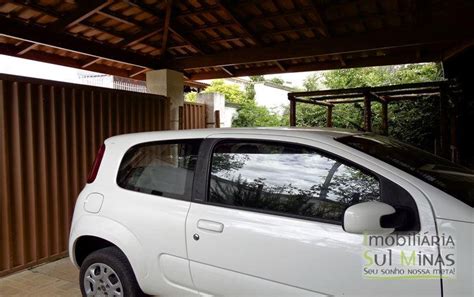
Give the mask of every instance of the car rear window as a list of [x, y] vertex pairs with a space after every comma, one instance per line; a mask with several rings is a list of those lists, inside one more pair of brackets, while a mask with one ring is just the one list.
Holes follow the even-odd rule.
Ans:
[[470, 206], [474, 208], [474, 171], [424, 151], [415, 147], [387, 137], [371, 134], [364, 134], [360, 135], [345, 136], [337, 139], [338, 141], [392, 165], [430, 184], [447, 193]]
[[123, 159], [120, 166], [117, 178], [117, 184], [121, 187], [129, 190], [171, 198], [174, 198], [186, 200], [190, 199], [200, 140], [180, 140], [181, 141], [147, 143], [136, 146], [128, 150]]

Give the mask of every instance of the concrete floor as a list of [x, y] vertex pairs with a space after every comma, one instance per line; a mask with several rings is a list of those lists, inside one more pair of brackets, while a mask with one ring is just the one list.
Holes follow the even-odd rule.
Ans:
[[14, 274], [0, 279], [0, 296], [59, 296], [66, 296], [77, 297], [81, 296], [78, 280], [79, 278], [79, 272], [72, 264], [68, 257], [57, 261], [45, 264], [26, 270]]

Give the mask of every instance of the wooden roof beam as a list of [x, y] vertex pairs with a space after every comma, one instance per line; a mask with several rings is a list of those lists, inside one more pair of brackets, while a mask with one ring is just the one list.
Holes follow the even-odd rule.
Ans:
[[90, 22], [90, 21], [85, 20], [81, 22], [81, 25], [94, 29], [101, 32], [109, 34], [122, 39], [126, 39], [130, 37], [125, 35], [124, 36], [123, 32], [120, 32], [111, 28], [106, 27], [101, 25], [97, 23]]
[[68, 34], [62, 34], [50, 31], [34, 24], [25, 24], [16, 20], [0, 17], [0, 34], [27, 41], [34, 43], [43, 44], [54, 47], [72, 51], [96, 57], [100, 57], [106, 59], [133, 65], [158, 69], [159, 65], [155, 59], [136, 54], [119, 48], [109, 47], [95, 42], [77, 38]]
[[20, 56], [25, 54], [29, 51], [34, 49], [39, 45], [35, 43], [25, 42], [20, 47], [20, 48], [16, 54], [18, 56]]
[[[177, 24], [170, 21], [169, 25], [168, 30], [179, 37], [181, 39], [186, 42], [191, 46], [197, 51], [202, 54], [204, 54], [203, 50], [197, 45], [191, 41], [189, 37], [184, 35], [185, 34], [180, 33], [181, 29]], [[126, 2], [141, 9], [147, 12], [160, 18], [163, 18], [163, 14], [155, 8], [150, 6], [151, 5], [146, 4], [142, 1], [136, 0], [130, 0]], [[150, 37], [150, 36], [146, 35], [140, 36], [140, 41], [133, 41], [132, 45], [135, 44]], [[160, 31], [163, 29], [162, 27]]]
[[377, 101], [381, 103], [386, 103], [387, 101], [387, 99], [373, 92], [369, 92], [370, 97], [371, 96]]
[[92, 57], [88, 59], [88, 61], [81, 65], [81, 68], [86, 68], [92, 65], [101, 60], [103, 59], [101, 58]]
[[[189, 69], [207, 67], [213, 67], [251, 63], [269, 62], [277, 60], [284, 60], [311, 57], [334, 55], [359, 52], [411, 47], [427, 44], [433, 44], [451, 42], [470, 36], [474, 36], [474, 31], [470, 30], [457, 30], [459, 26], [448, 26], [444, 23], [439, 26], [428, 26], [424, 28], [415, 28], [409, 27], [397, 29], [371, 32], [341, 37], [332, 37], [319, 40], [297, 41], [276, 44], [272, 46], [258, 47], [230, 50], [210, 55], [204, 55], [172, 60], [168, 61], [168, 65], [163, 65], [177, 69]], [[464, 27], [461, 23], [460, 26]], [[346, 62], [347, 65], [351, 64]]]
[[274, 61], [274, 63], [281, 71], [286, 72], [286, 70], [284, 66], [278, 61]]
[[166, 7], [166, 12], [163, 27], [163, 34], [161, 48], [161, 58], [164, 58], [166, 55], [169, 32], [171, 15], [173, 0], [167, 0]]
[[444, 61], [448, 60], [474, 45], [474, 39], [470, 40], [469, 40], [462, 42], [446, 51], [443, 55], [443, 59]]
[[259, 36], [269, 36], [277, 34], [282, 34], [296, 32], [301, 31], [314, 30], [318, 30], [319, 26], [315, 25], [311, 25], [306, 24], [292, 27], [287, 27], [279, 29], [274, 29], [262, 32]]
[[151, 69], [147, 68], [144, 68], [142, 69], [141, 69], [130, 74], [129, 77], [132, 78], [133, 78], [146, 72]]
[[245, 34], [251, 38], [251, 39], [255, 44], [256, 45], [261, 46], [262, 43], [257, 36], [253, 33], [252, 32], [249, 26], [242, 20], [236, 16], [235, 12], [232, 11], [231, 8], [232, 7], [230, 1], [220, 0], [222, 1], [218, 1], [218, 4], [221, 8], [223, 10], [227, 13], [234, 23], [238, 25], [244, 32]]
[[204, 54], [204, 51], [197, 45], [193, 42], [187, 37], [186, 37], [177, 31], [170, 25], [169, 29], [172, 33], [176, 35], [185, 42], [187, 43], [197, 51], [201, 54]]
[[272, 20], [276, 18], [287, 17], [293, 17], [308, 14], [312, 8], [311, 5], [306, 5], [308, 6], [303, 6], [296, 9], [287, 10], [283, 11], [279, 11], [272, 13], [267, 14], [253, 17], [246, 20], [244, 20], [248, 23], [260, 22]]
[[57, 18], [61, 17], [60, 13], [57, 12], [57, 11], [50, 8], [49, 7], [38, 4], [29, 0], [10, 0], [10, 2], [12, 2], [18, 5], [20, 5], [26, 8], [28, 8], [53, 16]]
[[47, 27], [49, 30], [57, 32], [63, 31], [72, 26], [79, 23], [84, 20], [88, 18], [94, 14], [101, 9], [106, 7], [112, 3], [112, 0], [100, 1], [76, 0], [77, 8], [73, 12], [69, 12]]
[[[234, 77], [282, 73], [289, 72], [299, 72], [325, 70], [346, 68], [363, 67], [389, 65], [403, 64], [408, 63], [427, 62], [438, 61], [441, 57], [434, 55], [425, 55], [417, 59], [415, 55], [405, 54], [406, 55], [401, 55], [382, 57], [371, 57], [353, 60], [346, 60], [346, 66], [342, 67], [338, 61], [333, 61], [319, 62], [297, 65], [287, 65], [284, 71], [277, 66], [273, 66], [250, 68], [244, 68], [236, 70], [233, 73]], [[225, 71], [214, 71], [212, 72], [202, 72], [189, 75], [191, 80], [199, 80], [221, 78], [230, 77]]]
[[233, 72], [226, 67], [221, 67], [221, 69], [231, 77], [235, 76], [234, 75]]
[[215, 23], [201, 26], [192, 28], [192, 29], [186, 31], [185, 33], [190, 34], [203, 31], [222, 28], [231, 27], [237, 25], [233, 22], [217, 22]]
[[[310, 6], [312, 7], [312, 11], [318, 20], [319, 26], [318, 30], [323, 36], [327, 38], [331, 37], [331, 35], [327, 26], [320, 12], [320, 7], [312, 0], [310, 0]], [[347, 65], [346, 64], [342, 56], [343, 55], [337, 55], [337, 57], [343, 67]]]
[[125, 0], [126, 3], [132, 6], [138, 7], [140, 9], [150, 14], [159, 18], [163, 18], [163, 14], [154, 7], [145, 3], [143, 0]]
[[334, 107], [334, 104], [322, 101], [315, 101], [307, 99], [295, 98], [294, 97], [293, 101], [301, 103], [305, 103], [310, 104], [323, 106], [328, 107]]
[[187, 11], [184, 11], [177, 13], [176, 18], [180, 18], [194, 16], [198, 16], [203, 14], [212, 12], [221, 8], [219, 5], [205, 5], [205, 6], [195, 9]]
[[109, 9], [105, 9], [97, 11], [97, 14], [99, 14], [114, 20], [125, 24], [134, 26], [141, 27], [143, 24], [129, 17], [116, 12]]

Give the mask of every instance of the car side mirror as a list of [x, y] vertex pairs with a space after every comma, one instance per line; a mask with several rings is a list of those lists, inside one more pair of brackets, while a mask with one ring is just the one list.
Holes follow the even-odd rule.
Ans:
[[372, 201], [368, 202], [364, 202], [353, 205], [347, 208], [344, 213], [343, 222], [343, 228], [347, 233], [362, 234], [389, 234], [395, 231], [398, 226], [394, 222], [393, 217], [397, 217], [397, 212], [395, 208], [383, 202]]

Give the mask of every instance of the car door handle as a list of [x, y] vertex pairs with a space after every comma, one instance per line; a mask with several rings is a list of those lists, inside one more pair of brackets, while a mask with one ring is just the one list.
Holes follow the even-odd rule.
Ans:
[[198, 229], [200, 229], [214, 232], [221, 233], [223, 232], [224, 226], [222, 223], [217, 222], [208, 220], [200, 219], [197, 224]]

